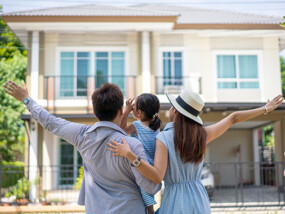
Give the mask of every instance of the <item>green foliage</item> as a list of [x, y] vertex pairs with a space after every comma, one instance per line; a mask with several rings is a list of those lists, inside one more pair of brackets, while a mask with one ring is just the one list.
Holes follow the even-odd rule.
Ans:
[[268, 147], [269, 148], [274, 147], [275, 143], [274, 143], [275, 141], [273, 133], [274, 129], [273, 126], [267, 126], [263, 128], [264, 140], [264, 146]]
[[79, 175], [76, 180], [76, 182], [73, 186], [73, 189], [76, 190], [80, 190], [83, 178], [84, 173], [83, 166], [81, 166], [79, 170]]
[[[284, 28], [285, 28], [285, 22], [281, 23], [280, 22], [280, 26]], [[285, 19], [285, 15], [283, 18]]]
[[284, 96], [285, 93], [285, 59], [282, 57], [280, 57], [281, 72], [282, 87], [282, 92]]
[[17, 199], [29, 198], [29, 193], [31, 184], [32, 184], [29, 180], [25, 178], [20, 178], [17, 183], [13, 188], [13, 189], [5, 194], [5, 197], [10, 197], [14, 195], [16, 198]]
[[4, 58], [9, 59], [9, 58], [13, 58], [15, 52], [19, 52], [21, 55], [26, 56], [27, 56], [27, 52], [18, 39], [6, 24], [3, 20], [4, 19], [0, 18], [0, 59]]
[[0, 20], [0, 84], [1, 88], [0, 93], [0, 161], [0, 165], [3, 160], [8, 161], [22, 160], [24, 152], [24, 129], [23, 122], [20, 117], [24, 110], [24, 105], [20, 102], [11, 97], [4, 93], [4, 89], [3, 86], [6, 81], [10, 80], [14, 81], [18, 83], [25, 79], [25, 74], [27, 66], [27, 52], [9, 28], [1, 18]]
[[2, 188], [6, 188], [12, 186], [16, 184], [18, 180], [19, 179], [23, 178], [24, 174], [24, 162], [3, 162], [2, 167], [1, 165], [2, 170], [1, 174], [2, 180], [2, 185], [1, 183]]

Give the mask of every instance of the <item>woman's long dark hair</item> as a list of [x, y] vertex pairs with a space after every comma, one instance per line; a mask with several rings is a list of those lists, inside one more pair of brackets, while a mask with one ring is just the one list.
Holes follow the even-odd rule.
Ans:
[[178, 112], [177, 113], [175, 117], [175, 128], [174, 139], [175, 149], [179, 151], [180, 151], [180, 155], [181, 159], [185, 163], [190, 162], [196, 164], [200, 163], [203, 159], [205, 155], [206, 151], [206, 144], [207, 134], [203, 126], [185, 116]]
[[154, 95], [149, 93], [145, 93], [143, 94], [142, 94], [136, 98], [136, 109], [141, 111], [144, 112], [146, 118], [143, 118], [143, 121], [150, 121], [149, 126], [152, 130], [156, 131], [159, 127], [160, 129], [161, 121], [158, 116], [158, 113], [160, 108], [160, 104], [159, 99]]

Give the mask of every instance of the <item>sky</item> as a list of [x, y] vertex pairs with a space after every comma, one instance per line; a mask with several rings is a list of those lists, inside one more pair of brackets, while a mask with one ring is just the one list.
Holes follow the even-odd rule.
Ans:
[[[195, 7], [211, 9], [216, 9], [234, 11], [244, 13], [262, 14], [265, 15], [282, 17], [285, 16], [285, 0], [231, 0], [233, 1], [225, 0], [96, 0], [98, 1], [92, 0], [0, 0], [0, 4], [3, 7], [2, 12], [10, 12], [15, 11], [28, 10], [51, 7], [61, 7], [74, 5], [87, 4], [106, 4], [122, 6], [126, 6], [138, 4], [154, 3], [169, 4], [181, 5]], [[285, 57], [285, 50], [281, 51], [281, 55]]]

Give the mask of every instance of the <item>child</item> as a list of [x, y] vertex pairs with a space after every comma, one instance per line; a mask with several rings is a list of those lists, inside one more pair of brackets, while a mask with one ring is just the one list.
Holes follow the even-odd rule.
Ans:
[[[126, 133], [140, 140], [143, 144], [144, 148], [148, 161], [152, 165], [154, 165], [155, 147], [155, 139], [160, 127], [161, 121], [158, 117], [158, 113], [160, 108], [160, 104], [158, 99], [154, 94], [144, 93], [139, 96], [135, 99], [135, 103], [133, 104], [134, 99], [128, 99], [126, 102], [126, 106], [120, 125], [120, 127], [126, 131]], [[146, 207], [147, 207], [149, 214], [153, 214], [154, 212], [153, 206], [156, 202], [153, 195], [148, 194], [141, 189], [142, 196]], [[133, 111], [133, 116], [138, 120], [127, 126], [127, 120], [128, 116], [131, 111]]]

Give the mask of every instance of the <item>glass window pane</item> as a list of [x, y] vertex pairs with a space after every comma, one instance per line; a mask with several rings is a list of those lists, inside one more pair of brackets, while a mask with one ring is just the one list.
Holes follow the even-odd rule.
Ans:
[[124, 54], [125, 56], [124, 52], [112, 52], [111, 57], [112, 55], [112, 58], [116, 57], [117, 58], [124, 58]]
[[257, 56], [255, 55], [251, 55], [245, 56], [243, 55], [238, 57], [239, 61], [239, 70], [240, 78], [258, 78], [258, 71], [257, 60]]
[[228, 89], [233, 88], [231, 89], [236, 88], [237, 88], [237, 83], [235, 82], [218, 82], [218, 88], [221, 89]]
[[86, 58], [90, 56], [90, 53], [88, 52], [78, 52], [77, 55], [77, 57], [85, 57]]
[[182, 85], [182, 61], [181, 59], [178, 59], [174, 60], [174, 66], [175, 72], [174, 70], [175, 80], [174, 85]]
[[61, 139], [60, 146], [60, 175], [59, 184], [62, 185], [69, 185], [74, 183], [74, 170], [73, 166], [74, 156], [73, 157], [74, 148], [72, 145], [67, 143], [62, 140]]
[[74, 57], [74, 53], [72, 52], [61, 52], [61, 58], [65, 58], [63, 57], [67, 58], [71, 58], [69, 57], [73, 58]]
[[108, 60], [106, 59], [96, 59], [95, 62], [95, 67], [96, 81], [95, 85], [97, 89], [98, 88], [103, 84], [107, 82], [108, 82]]
[[111, 70], [112, 74], [111, 80], [112, 78], [112, 83], [113, 83], [119, 86], [125, 96], [125, 78], [124, 74], [125, 68], [125, 64], [124, 60], [120, 59], [112, 59], [112, 66]]
[[77, 96], [87, 96], [87, 79], [90, 72], [90, 60], [88, 59], [77, 59]]
[[96, 52], [95, 55], [97, 57], [108, 57], [108, 52]]
[[169, 59], [164, 59], [163, 62], [163, 85], [171, 85], [171, 60]]
[[163, 57], [171, 57], [171, 52], [163, 52]]
[[218, 78], [236, 78], [236, 69], [235, 56], [233, 55], [221, 55], [217, 56], [217, 62]]
[[259, 88], [259, 82], [240, 82], [240, 88]]
[[180, 52], [174, 52], [174, 57], [181, 57], [182, 55], [182, 53]]
[[[74, 73], [74, 59], [72, 58], [64, 59], [66, 58], [61, 58], [60, 63], [60, 96], [73, 96], [73, 92], [74, 82], [73, 83], [74, 77], [73, 78]], [[61, 52], [61, 56], [72, 56], [73, 58], [73, 53], [71, 52]]]

